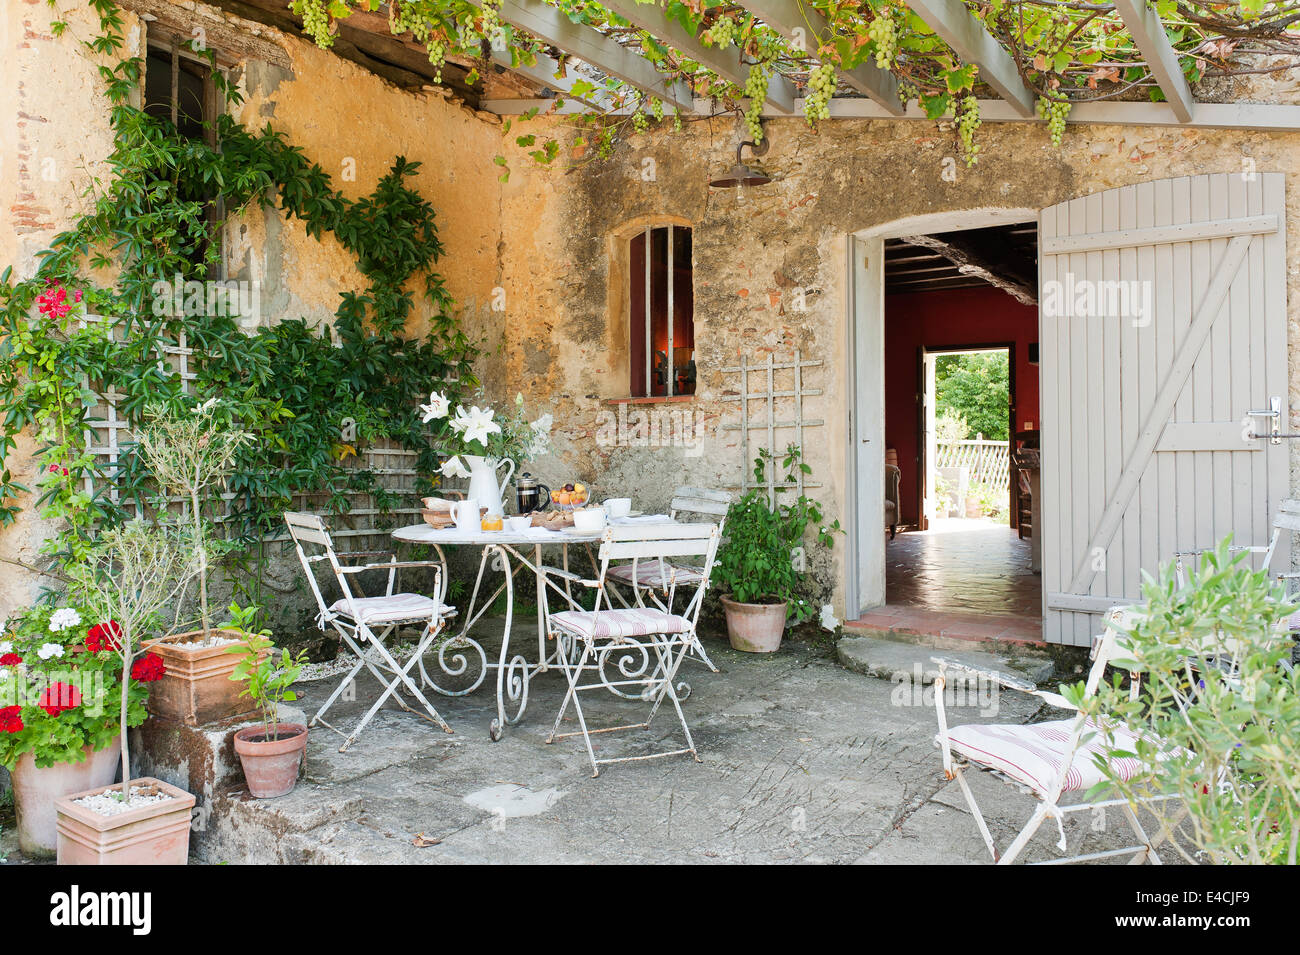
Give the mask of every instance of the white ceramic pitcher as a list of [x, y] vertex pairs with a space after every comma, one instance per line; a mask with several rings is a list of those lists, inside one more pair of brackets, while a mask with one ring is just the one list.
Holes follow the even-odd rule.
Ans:
[[[475, 455], [461, 455], [470, 468], [470, 481], [466, 499], [476, 501], [480, 507], [486, 507], [488, 514], [504, 514], [503, 499], [504, 491], [515, 471], [515, 463], [510, 458], [504, 458], [495, 460]], [[497, 481], [497, 471], [503, 463], [509, 466], [503, 479]]]

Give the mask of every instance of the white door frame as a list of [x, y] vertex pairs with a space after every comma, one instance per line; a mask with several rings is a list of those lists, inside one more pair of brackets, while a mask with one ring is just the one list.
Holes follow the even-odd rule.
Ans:
[[[845, 616], [850, 620], [885, 602], [885, 537], [883, 531], [884, 495], [884, 319], [884, 240], [894, 237], [955, 231], [1038, 221], [1038, 208], [981, 208], [941, 212], [903, 218], [848, 235], [846, 298], [849, 361], [846, 415], [851, 453], [846, 456], [846, 511], [849, 531], [845, 572]], [[867, 475], [876, 475], [876, 480], [860, 480]]]

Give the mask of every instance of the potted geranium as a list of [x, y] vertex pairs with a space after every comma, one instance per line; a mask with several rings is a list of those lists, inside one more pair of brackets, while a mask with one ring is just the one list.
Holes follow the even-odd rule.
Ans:
[[116, 652], [120, 627], [114, 620], [97, 618], [84, 607], [66, 604], [31, 608], [11, 618], [0, 636], [0, 764], [9, 770], [13, 782], [20, 849], [31, 857], [52, 857], [56, 850], [56, 798], [114, 781], [120, 756], [121, 715], [115, 703], [121, 690], [125, 690], [125, 726], [132, 727], [144, 722], [148, 685], [162, 673], [162, 661], [152, 653], [134, 662], [124, 687], [122, 663]]
[[151, 639], [149, 647], [166, 661], [167, 675], [152, 688], [148, 707], [153, 714], [193, 726], [218, 721], [247, 712], [229, 678], [235, 663], [225, 652], [228, 647], [238, 644], [242, 635], [213, 626], [209, 602], [209, 569], [225, 544], [213, 536], [204, 512], [208, 492], [220, 489], [231, 472], [234, 456], [251, 437], [225, 418], [216, 398], [180, 413], [151, 409], [148, 422], [139, 432], [138, 451], [160, 488], [186, 501], [187, 539], [195, 561], [200, 628]]
[[[766, 491], [756, 487], [730, 506], [726, 522], [726, 534], [713, 571], [713, 581], [720, 590], [730, 643], [735, 649], [751, 652], [774, 652], [779, 648], [785, 628], [813, 617], [813, 605], [804, 597], [805, 575], [804, 562], [796, 548], [803, 546], [808, 528], [815, 528], [815, 541], [831, 548], [838, 521], [823, 527], [820, 505], [801, 494], [793, 503], [770, 505]], [[809, 474], [809, 467], [801, 461], [800, 448], [791, 445], [781, 459], [787, 486], [795, 482], [794, 468]], [[755, 461], [755, 483], [763, 483], [767, 467], [776, 465], [777, 459], [765, 449]]]
[[246, 683], [241, 694], [255, 704], [261, 716], [261, 724], [236, 731], [234, 747], [240, 758], [249, 791], [255, 798], [272, 798], [287, 794], [295, 788], [308, 738], [308, 727], [299, 723], [280, 722], [280, 704], [296, 701], [296, 692], [292, 689], [306, 662], [305, 649], [293, 657], [287, 649], [276, 659], [269, 631], [249, 632], [246, 628], [257, 608], [241, 609], [232, 604], [231, 610], [238, 623], [230, 625], [244, 633], [244, 645], [228, 648], [226, 652], [240, 655], [230, 680]]
[[[148, 777], [132, 778], [128, 728], [143, 717], [132, 691], [133, 679], [119, 680], [116, 703], [122, 782], [112, 786], [101, 785], [56, 799], [58, 861], [63, 864], [185, 864], [188, 853], [190, 812], [195, 797], [162, 781]], [[158, 626], [159, 614], [182, 591], [193, 572], [193, 561], [170, 527], [156, 526], [137, 520], [105, 532], [83, 559], [69, 569], [73, 593], [94, 619], [111, 622], [101, 634], [97, 652], [108, 655], [120, 672], [136, 679], [156, 680], [165, 668], [156, 654], [140, 652], [141, 638]]]
[[[503, 490], [519, 462], [539, 456], [548, 450], [552, 418], [548, 413], [530, 422], [523, 411], [524, 401], [522, 394], [517, 394], [511, 414], [496, 413], [484, 400], [483, 407], [458, 405], [453, 410], [447, 397], [434, 390], [427, 405], [420, 405], [424, 423], [434, 425], [433, 439], [436, 448], [445, 458], [440, 470], [445, 477], [471, 479], [466, 496], [494, 515], [503, 513]], [[499, 482], [496, 473], [503, 463], [510, 466]]]

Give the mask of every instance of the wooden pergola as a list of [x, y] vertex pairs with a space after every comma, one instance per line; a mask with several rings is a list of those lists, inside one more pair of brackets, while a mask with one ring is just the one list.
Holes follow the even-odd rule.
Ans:
[[[496, 71], [517, 77], [517, 96], [487, 95], [468, 79], [475, 65], [453, 59], [435, 71], [422, 44], [390, 33], [386, 2], [374, 12], [358, 9], [339, 23], [333, 50], [399, 86], [428, 87], [440, 73], [440, 82], [476, 108], [503, 115], [519, 115], [530, 111], [627, 113], [636, 107], [617, 104], [605, 91], [571, 93], [577, 81], [612, 77], [684, 114], [717, 113], [716, 101], [695, 96], [687, 83], [665, 76], [646, 58], [595, 27], [575, 23], [545, 0], [501, 0], [500, 20], [542, 42], [557, 55], [539, 55], [535, 64], [513, 64], [508, 51], [490, 54]], [[1197, 102], [1158, 14], [1143, 0], [1111, 0], [1163, 95], [1165, 103], [1107, 100], [1074, 104], [1068, 123], [1300, 131], [1300, 105]], [[986, 123], [1035, 121], [1035, 92], [1026, 84], [1010, 53], [959, 0], [907, 0], [909, 6], [964, 62], [977, 67], [980, 80], [998, 96], [980, 101], [980, 117]], [[661, 5], [630, 0], [604, 0], [603, 5], [664, 45], [742, 88], [748, 68], [736, 47], [710, 48], [665, 14]], [[888, 70], [867, 64], [840, 73], [839, 79], [857, 95], [835, 96], [829, 104], [831, 118], [927, 120], [918, 104], [902, 102], [897, 78]], [[800, 0], [739, 0], [740, 5], [792, 43], [812, 42], [809, 34], [828, 35], [831, 27], [817, 10]], [[303, 25], [282, 0], [212, 0], [214, 5], [233, 14], [297, 34]], [[762, 116], [785, 117], [800, 114], [803, 102], [790, 78], [774, 73], [769, 84]], [[125, 5], [161, 18], [176, 13], [164, 0], [124, 0]]]

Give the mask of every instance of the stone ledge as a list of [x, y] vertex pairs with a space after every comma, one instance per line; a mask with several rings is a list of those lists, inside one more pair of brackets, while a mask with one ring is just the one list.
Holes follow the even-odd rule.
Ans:
[[944, 656], [961, 663], [987, 671], [995, 671], [1029, 681], [1037, 685], [1050, 680], [1054, 669], [1052, 661], [1037, 656], [1012, 655], [995, 649], [977, 650], [966, 648], [948, 650], [868, 636], [846, 636], [836, 644], [836, 655], [841, 665], [852, 671], [898, 683], [912, 684], [919, 672], [922, 685], [932, 684], [938, 672], [938, 666], [930, 661], [933, 656]]

